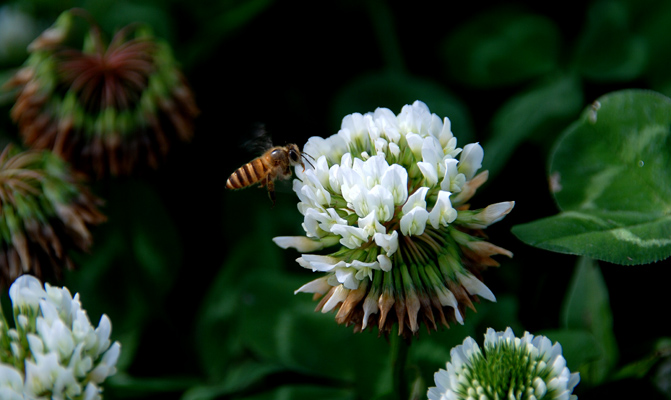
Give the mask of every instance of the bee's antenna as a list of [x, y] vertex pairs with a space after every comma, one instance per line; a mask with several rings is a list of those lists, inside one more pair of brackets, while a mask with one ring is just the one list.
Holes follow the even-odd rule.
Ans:
[[313, 165], [308, 159], [308, 157], [314, 161], [314, 158], [310, 155], [306, 153], [302, 152], [301, 155], [310, 166], [314, 169], [315, 169]]

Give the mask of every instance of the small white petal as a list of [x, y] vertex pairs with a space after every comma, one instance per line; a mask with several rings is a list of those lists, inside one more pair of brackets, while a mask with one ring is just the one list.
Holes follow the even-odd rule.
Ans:
[[379, 261], [380, 268], [382, 271], [387, 272], [391, 271], [392, 265], [390, 258], [383, 254], [381, 254], [377, 256], [378, 263]]
[[400, 221], [400, 227], [401, 231], [405, 236], [420, 235], [424, 232], [429, 215], [429, 212], [424, 208], [417, 206], [404, 215], [403, 216]]
[[298, 251], [307, 253], [322, 249], [325, 243], [320, 240], [317, 240], [310, 238], [302, 236], [280, 236], [272, 239], [278, 246], [284, 249], [290, 248], [294, 248]]
[[458, 280], [471, 295], [477, 295], [492, 302], [496, 302], [496, 299], [494, 295], [491, 291], [485, 284], [470, 273], [466, 272], [467, 273], [459, 273]]
[[455, 318], [459, 323], [463, 325], [463, 317], [460, 313], [458, 309], [458, 303], [453, 293], [447, 289], [443, 287], [442, 289], [438, 288], [436, 292], [440, 303], [444, 306], [448, 306], [454, 308]]
[[367, 237], [373, 236], [376, 233], [385, 233], [386, 229], [383, 225], [378, 222], [375, 211], [371, 211], [365, 218], [358, 218], [358, 224], [359, 228], [363, 229]]
[[392, 156], [396, 159], [399, 157], [400, 153], [400, 147], [395, 143], [389, 143], [388, 147], [390, 152]]
[[41, 283], [36, 277], [29, 275], [21, 275], [14, 281], [9, 290], [9, 295], [13, 305], [13, 307], [25, 307], [35, 309], [39, 306], [39, 301], [47, 296], [46, 292]]
[[327, 272], [330, 271], [334, 268], [340, 263], [342, 263], [342, 261], [336, 258], [328, 256], [315, 255], [311, 254], [304, 254], [296, 260], [301, 267], [312, 269], [313, 273], [315, 271]]
[[83, 398], [82, 400], [102, 400], [101, 394], [101, 389], [97, 387], [94, 383], [90, 382], [89, 382], [86, 387], [84, 391]]
[[484, 154], [482, 147], [477, 143], [472, 143], [465, 146], [461, 155], [458, 167], [458, 172], [465, 174], [466, 180], [470, 180], [481, 167]]
[[323, 295], [329, 291], [332, 286], [328, 282], [328, 276], [324, 276], [317, 279], [309, 282], [305, 284], [298, 289], [294, 291], [294, 295], [301, 292], [308, 293], [318, 293]]
[[[451, 130], [451, 122], [449, 118], [445, 117], [443, 121], [442, 127], [438, 137], [440, 143], [443, 148], [447, 147], [451, 140], [455, 138]], [[456, 146], [456, 142], [455, 140], [454, 146]]]
[[423, 162], [417, 162], [417, 165], [423, 175], [425, 180], [425, 184], [430, 187], [435, 185], [438, 181], [438, 173], [434, 164], [421, 161]]
[[406, 169], [397, 164], [393, 164], [386, 170], [381, 179], [381, 184], [392, 194], [393, 200], [395, 205], [400, 205], [405, 203], [408, 197], [408, 191], [407, 187], [408, 183], [408, 175]]
[[359, 284], [359, 280], [357, 279], [356, 275], [358, 271], [354, 268], [335, 268], [335, 276], [338, 282], [342, 284], [345, 288], [354, 290], [358, 288]]
[[461, 191], [466, 181], [464, 174], [458, 172], [458, 160], [449, 158], [443, 161], [443, 167], [445, 171], [443, 178], [440, 184], [441, 190], [446, 191], [453, 193], [457, 193]]
[[436, 229], [440, 228], [442, 226], [446, 226], [454, 221], [457, 217], [457, 210], [452, 207], [449, 197], [450, 197], [451, 193], [441, 190], [438, 194], [436, 203], [429, 214], [429, 220], [432, 226]]
[[419, 207], [420, 208], [426, 209], [426, 203], [425, 198], [428, 188], [426, 187], [420, 187], [413, 193], [412, 193], [402, 208], [403, 215], [408, 213], [415, 208]]
[[378, 299], [374, 296], [370, 295], [365, 298], [363, 306], [364, 314], [362, 325], [362, 330], [366, 328], [368, 319], [370, 315], [377, 313], [379, 309], [378, 304]]
[[406, 134], [406, 139], [408, 146], [411, 150], [416, 160], [421, 160], [421, 153], [423, 141], [423, 138], [417, 134], [413, 133]]
[[17, 370], [15, 368], [5, 364], [0, 364], [0, 398], [10, 400], [23, 400], [23, 386], [24, 386], [22, 374]]
[[329, 299], [324, 305], [321, 311], [323, 313], [329, 312], [331, 310], [339, 303], [345, 300], [350, 290], [345, 288], [343, 285], [340, 285], [335, 288], [333, 295]]
[[394, 231], [390, 234], [376, 233], [373, 237], [376, 244], [380, 247], [386, 252], [387, 256], [390, 256], [395, 253], [398, 248], [398, 231]]
[[492, 224], [497, 222], [504, 218], [513, 208], [516, 203], [512, 201], [507, 202], [501, 202], [490, 205], [476, 214], [474, 214], [469, 218], [463, 221], [462, 225], [475, 229], [482, 229], [486, 228]]
[[340, 243], [344, 246], [350, 249], [355, 249], [360, 247], [364, 243], [368, 241], [368, 236], [364, 229], [348, 225], [344, 225], [336, 224], [331, 227], [331, 231], [335, 234], [342, 236], [342, 239], [340, 239]]

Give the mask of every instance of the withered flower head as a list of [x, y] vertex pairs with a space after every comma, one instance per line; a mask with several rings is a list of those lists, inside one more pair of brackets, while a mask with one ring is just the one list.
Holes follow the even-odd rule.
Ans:
[[[100, 29], [84, 10], [74, 9], [62, 13], [53, 26], [41, 34], [29, 47], [30, 55], [25, 65], [7, 84], [18, 89], [17, 101], [11, 111], [11, 116], [18, 125], [23, 141], [33, 148], [50, 150], [68, 160], [78, 169], [98, 177], [106, 175], [127, 175], [145, 164], [155, 169], [168, 152], [171, 142], [178, 140], [187, 141], [193, 136], [193, 120], [199, 111], [195, 103], [192, 92], [177, 66], [168, 44], [154, 37], [146, 26], [136, 24], [127, 26], [118, 31], [108, 43], [104, 42]], [[76, 31], [74, 27], [75, 17], [83, 17], [90, 27], [79, 49], [70, 44]]]
[[22, 153], [9, 144], [0, 154], [0, 287], [6, 287], [22, 274], [29, 273], [41, 278], [57, 278], [61, 276], [63, 268], [73, 269], [73, 264], [68, 254], [72, 250], [88, 250], [92, 243], [91, 227], [105, 221], [105, 216], [96, 208], [100, 201], [89, 192], [79, 181], [67, 163], [48, 151], [29, 150]]
[[385, 336], [398, 324], [398, 334], [408, 337], [417, 333], [421, 322], [430, 330], [453, 321], [463, 324], [466, 308], [474, 308], [473, 303], [480, 297], [494, 301], [494, 295], [481, 280], [481, 272], [488, 267], [500, 265], [490, 256], [499, 255], [513, 256], [510, 252], [485, 240], [483, 229], [501, 219], [513, 209], [514, 202], [495, 203], [479, 210], [471, 210], [468, 203], [475, 192], [488, 178], [487, 170], [479, 173], [484, 152], [477, 142], [459, 148], [450, 128], [450, 121], [432, 114], [424, 103], [418, 101], [404, 107], [398, 116], [385, 107], [364, 115], [354, 114], [344, 117], [340, 132], [328, 138], [312, 137], [304, 147], [304, 152], [315, 158], [315, 164], [297, 168], [294, 189], [299, 198], [298, 209], [304, 216], [305, 237], [278, 237], [273, 240], [283, 248], [293, 247], [304, 253], [330, 249], [319, 254], [304, 254], [297, 260], [300, 266], [325, 274], [296, 291], [312, 293], [321, 300], [317, 307], [323, 312], [337, 309], [336, 322], [347, 325], [353, 324], [357, 332], [375, 324]]

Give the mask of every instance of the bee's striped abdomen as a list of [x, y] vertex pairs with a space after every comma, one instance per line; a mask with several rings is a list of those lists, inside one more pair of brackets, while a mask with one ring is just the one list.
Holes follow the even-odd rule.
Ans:
[[226, 184], [226, 188], [231, 189], [240, 189], [256, 183], [265, 178], [268, 173], [268, 169], [261, 159], [257, 158], [237, 169], [228, 179]]

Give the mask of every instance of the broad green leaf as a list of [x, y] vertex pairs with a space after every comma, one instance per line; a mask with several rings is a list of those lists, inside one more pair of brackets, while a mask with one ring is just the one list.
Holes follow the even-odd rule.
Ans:
[[569, 122], [569, 118], [574, 118], [578, 115], [583, 103], [582, 89], [577, 78], [571, 75], [563, 75], [547, 80], [525, 92], [511, 98], [498, 110], [493, 119], [492, 126], [492, 135], [483, 145], [485, 155], [483, 169], [489, 170], [491, 175], [497, 173], [508, 160], [520, 142], [533, 136], [551, 138], [558, 136], [564, 124]]
[[[294, 295], [293, 291], [308, 280], [285, 275], [268, 275], [248, 281], [254, 285], [248, 285], [244, 291], [246, 301], [240, 305], [239, 311], [243, 316], [240, 323], [243, 345], [262, 359], [269, 361], [274, 360], [295, 371], [305, 374], [357, 384], [362, 381], [374, 381], [381, 371], [386, 371], [385, 361], [389, 343], [377, 336], [377, 332], [371, 331], [355, 334], [350, 327], [339, 326], [335, 321], [332, 313], [325, 314], [315, 311], [316, 302], [312, 301], [311, 296], [304, 294]], [[373, 389], [362, 387], [363, 391]]]
[[653, 213], [618, 211], [590, 211], [567, 211], [556, 215], [513, 227], [512, 232], [522, 241], [533, 246], [560, 253], [588, 256], [599, 260], [626, 265], [646, 264], [667, 258], [671, 253], [671, 215], [665, 216]]
[[442, 50], [443, 59], [452, 78], [459, 82], [478, 87], [489, 87], [507, 85], [521, 82], [548, 73], [556, 68], [560, 46], [560, 36], [559, 31], [553, 22], [544, 16], [504, 9], [497, 9], [477, 15], [458, 28], [448, 37]]
[[671, 169], [671, 100], [654, 92], [638, 90], [625, 90], [604, 96], [584, 111], [580, 119], [569, 127], [558, 141], [550, 162], [551, 188], [562, 214], [515, 227], [512, 232], [526, 243], [549, 250], [572, 254], [585, 255], [601, 260], [627, 265], [651, 263], [671, 257], [671, 177], [668, 173]]
[[[303, 294], [294, 295], [294, 290], [314, 277], [309, 274], [299, 276], [274, 269], [255, 269], [254, 258], [258, 252], [254, 247], [245, 245], [248, 241], [243, 241], [212, 285], [198, 319], [197, 330], [199, 357], [210, 380], [225, 379], [233, 362], [244, 355], [252, 354], [254, 359], [305, 375], [321, 379], [327, 378], [354, 385], [367, 381], [375, 381], [380, 373], [386, 370], [385, 363], [388, 346], [386, 341], [377, 337], [377, 332], [354, 334], [351, 328], [340, 326], [335, 322], [333, 314], [324, 314], [313, 311], [316, 303], [311, 300], [311, 296]], [[372, 386], [359, 388], [364, 393], [373, 390]]]
[[634, 79], [642, 74], [650, 57], [646, 40], [640, 35], [633, 32], [627, 7], [624, 2], [608, 1], [596, 1], [591, 7], [588, 13], [586, 27], [577, 46], [575, 61], [581, 74], [594, 81], [621, 81]]
[[435, 82], [425, 79], [392, 72], [366, 74], [351, 82], [337, 94], [332, 107], [332, 125], [339, 128], [342, 120], [346, 115], [357, 112], [362, 114], [373, 111], [379, 107], [389, 108], [394, 113], [399, 113], [404, 105], [411, 104], [418, 99], [427, 104], [431, 112], [442, 118], [446, 117], [450, 119], [452, 131], [462, 145], [474, 140], [472, 124], [466, 107], [459, 99]]
[[231, 364], [231, 359], [241, 354], [244, 350], [241, 343], [240, 324], [241, 315], [239, 311], [244, 298], [244, 289], [241, 281], [245, 275], [245, 270], [253, 271], [259, 267], [254, 264], [255, 246], [252, 241], [247, 240], [236, 244], [229, 253], [227, 260], [213, 281], [208, 284], [208, 292], [204, 298], [203, 303], [196, 319], [196, 350], [203, 369], [210, 380], [219, 380], [225, 377]]
[[594, 336], [597, 348], [601, 354], [600, 358], [581, 366], [581, 380], [595, 384], [603, 381], [615, 365], [618, 357], [618, 349], [613, 330], [613, 316], [610, 306], [608, 290], [597, 264], [589, 258], [583, 257], [578, 261], [562, 310], [562, 325], [566, 328], [573, 330], [582, 330], [590, 333]]
[[667, 214], [671, 212], [671, 162], [671, 99], [651, 91], [635, 90], [624, 90], [603, 96], [585, 110], [580, 119], [565, 131], [557, 144], [550, 163], [550, 175], [556, 183], [553, 193], [561, 210], [589, 210], [634, 211]]

